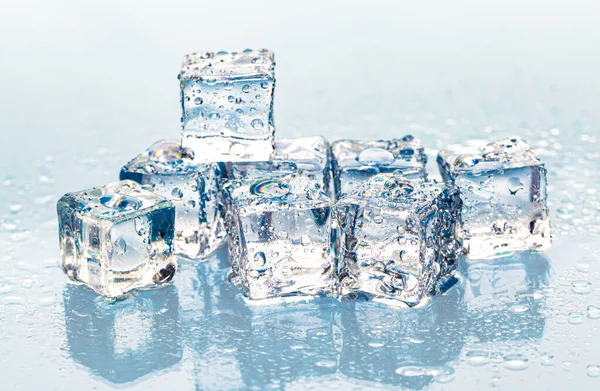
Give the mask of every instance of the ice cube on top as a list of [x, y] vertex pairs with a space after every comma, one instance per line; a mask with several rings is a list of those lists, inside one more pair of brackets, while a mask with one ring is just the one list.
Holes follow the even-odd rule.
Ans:
[[307, 137], [280, 139], [275, 139], [274, 151], [270, 161], [262, 162], [249, 162], [227, 163], [228, 178], [235, 180], [246, 178], [254, 178], [280, 176], [295, 173], [301, 173], [311, 176], [319, 182], [326, 193], [330, 194], [331, 183], [331, 160], [329, 144], [325, 138], [320, 136]]
[[180, 76], [182, 115], [182, 145], [195, 151], [195, 161], [205, 162], [228, 161], [268, 161], [273, 149], [274, 124], [273, 119], [273, 96], [275, 84], [274, 68], [275, 64], [273, 52], [265, 49], [257, 50], [248, 49], [241, 52], [209, 52], [188, 54], [184, 57]]
[[377, 174], [361, 184], [350, 194], [338, 201], [335, 208], [338, 221], [338, 265], [341, 294], [345, 297], [363, 296], [384, 301], [402, 302], [410, 306], [420, 305], [427, 301], [430, 293], [443, 289], [443, 282], [447, 281], [456, 266], [458, 245], [454, 236], [460, 217], [461, 202], [456, 187], [440, 183], [411, 181], [398, 173]]
[[292, 296], [310, 296], [333, 295], [336, 286], [334, 262], [331, 249], [331, 220], [333, 203], [316, 180], [306, 175], [297, 173], [269, 178], [234, 180], [224, 188], [231, 205], [227, 214], [227, 225], [230, 256], [232, 263], [232, 273], [241, 284], [247, 297], [251, 299], [262, 299]]
[[215, 251], [225, 240], [225, 231], [221, 209], [218, 199], [222, 174], [222, 165], [217, 163], [197, 164], [193, 163], [194, 152], [187, 148], [182, 148], [180, 141], [170, 140], [162, 140], [153, 144], [143, 153], [139, 155], [122, 167], [120, 174], [120, 180], [130, 179], [139, 183], [152, 186], [155, 192], [171, 200], [176, 207], [175, 232], [175, 250], [177, 254], [191, 259], [205, 258]]
[[376, 174], [394, 172], [401, 173], [407, 178], [417, 180], [426, 180], [426, 172], [425, 167], [427, 159], [424, 149], [419, 140], [410, 135], [408, 135], [400, 139], [370, 141], [356, 140], [339, 140], [332, 143], [334, 174], [335, 192], [338, 199], [351, 192], [361, 183]]
[[65, 194], [57, 203], [62, 268], [71, 280], [84, 284], [103, 295], [113, 297], [119, 296], [130, 290], [158, 285], [171, 280], [176, 270], [176, 263], [172, 253], [175, 209], [172, 202], [132, 181], [121, 181], [104, 186], [78, 192]]
[[508, 255], [517, 250], [543, 250], [551, 245], [550, 225], [546, 203], [546, 169], [527, 143], [521, 137], [511, 137], [506, 139], [483, 146], [455, 147], [440, 152], [437, 160], [443, 178], [456, 184], [460, 190], [463, 201], [462, 227], [458, 234], [462, 240], [464, 253], [471, 259], [487, 259]]

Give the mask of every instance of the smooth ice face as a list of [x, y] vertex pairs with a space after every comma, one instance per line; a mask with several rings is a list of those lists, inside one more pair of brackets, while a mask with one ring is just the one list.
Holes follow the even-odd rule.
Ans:
[[423, 147], [419, 140], [409, 134], [401, 139], [371, 141], [349, 140], [340, 140], [333, 142], [332, 147], [335, 189], [337, 200], [355, 190], [360, 184], [374, 175], [381, 173], [401, 173], [407, 178], [413, 180], [427, 180], [425, 168], [427, 160]]
[[546, 203], [546, 170], [543, 163], [538, 159], [525, 141], [518, 137], [514, 137], [480, 147], [457, 147], [439, 152], [438, 162], [443, 178], [452, 182], [459, 188], [463, 202], [463, 217], [462, 228], [459, 232], [463, 245], [464, 254], [472, 259], [488, 259], [508, 255], [517, 250], [544, 250], [551, 245], [550, 225]]
[[222, 169], [221, 165], [216, 163], [198, 164], [193, 163], [193, 151], [181, 147], [180, 141], [168, 140], [161, 140], [154, 144], [145, 152], [141, 154], [128, 163], [121, 169], [120, 180], [130, 179], [142, 184], [152, 186], [155, 192], [171, 200], [176, 207], [175, 230], [175, 252], [179, 255], [192, 259], [199, 258], [205, 258], [211, 254], [224, 243], [226, 234], [220, 204], [218, 199]]
[[327, 194], [331, 196], [331, 157], [329, 144], [325, 138], [319, 136], [298, 138], [280, 139], [275, 140], [274, 151], [270, 161], [262, 162], [243, 162], [227, 164], [227, 177], [234, 180], [247, 179], [254, 179], [266, 176], [274, 177], [297, 173], [307, 175], [316, 180]]
[[246, 296], [251, 299], [261, 299], [290, 296], [320, 296], [333, 294], [336, 286], [334, 264], [331, 249], [331, 225], [332, 201], [322, 190], [319, 184], [310, 178], [301, 174], [293, 174], [280, 177], [233, 181], [226, 188], [230, 201], [231, 209], [227, 215], [227, 228], [229, 236], [229, 247], [234, 279], [239, 279]]
[[195, 151], [195, 161], [204, 162], [233, 161], [267, 161], [272, 153], [274, 129], [273, 118], [273, 97], [275, 82], [274, 69], [275, 65], [273, 52], [264, 49], [258, 50], [247, 49], [240, 53], [213, 52], [193, 53], [184, 57], [180, 76], [182, 115], [182, 145]]
[[176, 269], [175, 260], [172, 256], [173, 246], [175, 208], [172, 202], [132, 181], [120, 181], [105, 186], [74, 193], [65, 194], [57, 203], [61, 257], [61, 267], [71, 280], [86, 285], [102, 295], [113, 297], [119, 296], [132, 289], [150, 287], [171, 281]]
[[338, 238], [338, 265], [341, 295], [347, 297], [363, 296], [386, 301], [393, 304], [400, 302], [413, 306], [426, 302], [429, 293], [434, 293], [441, 289], [456, 266], [458, 245], [455, 236], [461, 202], [456, 188], [436, 183], [411, 181], [398, 174], [379, 174], [366, 181], [353, 192], [336, 203], [336, 213], [339, 227]]

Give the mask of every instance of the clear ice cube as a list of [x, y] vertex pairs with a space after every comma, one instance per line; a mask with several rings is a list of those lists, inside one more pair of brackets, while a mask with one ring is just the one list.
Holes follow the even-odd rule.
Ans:
[[172, 202], [132, 181], [121, 181], [104, 186], [78, 192], [65, 194], [57, 203], [61, 257], [61, 266], [69, 278], [75, 282], [83, 284], [105, 296], [112, 297], [120, 296], [133, 289], [150, 287], [162, 284], [171, 280], [176, 270], [176, 259], [172, 256], [173, 246], [175, 208]]
[[414, 306], [426, 303], [430, 293], [438, 293], [453, 279], [452, 272], [456, 268], [458, 244], [455, 239], [455, 232], [460, 215], [461, 202], [456, 188], [439, 183], [411, 181], [397, 173], [375, 175], [337, 203], [336, 208], [339, 229], [338, 234], [338, 266], [341, 295], [348, 298], [359, 296], [380, 300], [389, 304]]
[[329, 144], [325, 138], [318, 136], [306, 137], [282, 139], [276, 139], [274, 145], [274, 151], [270, 160], [263, 162], [247, 162], [227, 163], [227, 177], [234, 180], [247, 178], [252, 179], [267, 176], [279, 176], [296, 173], [302, 173], [311, 177], [321, 184], [322, 188], [327, 194], [331, 196], [331, 157]]
[[174, 245], [176, 254], [192, 259], [205, 258], [210, 255], [225, 242], [226, 236], [220, 203], [218, 198], [223, 169], [222, 165], [217, 163], [193, 164], [193, 151], [187, 148], [182, 148], [180, 141], [168, 140], [161, 140], [152, 145], [143, 153], [139, 155], [121, 168], [120, 180], [130, 179], [144, 185], [150, 185], [155, 192], [171, 200], [176, 208]]
[[232, 270], [234, 282], [238, 278], [246, 296], [251, 299], [262, 299], [292, 296], [321, 296], [333, 294], [336, 286], [334, 262], [331, 249], [331, 219], [333, 203], [317, 181], [303, 174], [291, 174], [268, 178], [234, 180], [225, 186], [226, 197], [230, 200], [227, 223], [230, 256], [232, 260]]
[[459, 188], [463, 202], [462, 219], [462, 226], [459, 233], [465, 255], [472, 259], [489, 259], [507, 255], [519, 250], [545, 250], [551, 245], [550, 225], [546, 203], [546, 169], [525, 141], [517, 136], [479, 147], [473, 146], [462, 147], [458, 146], [439, 152], [438, 163], [442, 175], [445, 180], [452, 182]]
[[195, 160], [203, 162], [232, 161], [268, 161], [273, 149], [274, 124], [273, 119], [273, 96], [275, 83], [274, 68], [274, 54], [266, 49], [258, 50], [247, 49], [240, 53], [216, 52], [192, 53], [184, 57], [180, 76], [182, 115], [182, 145], [195, 151]]
[[425, 166], [428, 158], [420, 141], [410, 135], [399, 139], [371, 141], [353, 140], [339, 140], [332, 143], [335, 190], [336, 198], [340, 199], [351, 192], [364, 181], [376, 174], [383, 173], [402, 173], [407, 179], [422, 180], [427, 180]]

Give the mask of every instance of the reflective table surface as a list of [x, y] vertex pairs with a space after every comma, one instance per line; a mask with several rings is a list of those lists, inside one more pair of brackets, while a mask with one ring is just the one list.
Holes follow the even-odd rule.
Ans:
[[[3, 389], [163, 389], [192, 390], [269, 389], [302, 390], [390, 389], [473, 390], [485, 389], [600, 389], [600, 103], [598, 7], [593, 2], [567, 5], [507, 2], [495, 5], [466, 1], [399, 6], [376, 0], [367, 6], [354, 2], [313, 2], [274, 6], [268, 2], [200, 3], [109, 2], [99, 6], [59, 0], [50, 2], [17, 2], [1, 4], [0, 21], [0, 128], [0, 246], [0, 371]], [[428, 147], [431, 174], [436, 175], [435, 154], [444, 146], [473, 138], [494, 140], [515, 134], [526, 138], [546, 164], [554, 244], [544, 253], [521, 253], [486, 263], [461, 260], [459, 284], [424, 308], [406, 311], [366, 302], [341, 303], [329, 300], [264, 307], [247, 306], [226, 279], [228, 260], [225, 248], [204, 263], [181, 262], [174, 283], [164, 289], [142, 292], [111, 304], [83, 287], [70, 285], [60, 269], [55, 204], [61, 194], [115, 181], [122, 165], [157, 139], [179, 137], [178, 69], [181, 56], [186, 52], [265, 46], [275, 51], [277, 60], [275, 117], [278, 137], [323, 135], [329, 138], [386, 138], [414, 134]]]

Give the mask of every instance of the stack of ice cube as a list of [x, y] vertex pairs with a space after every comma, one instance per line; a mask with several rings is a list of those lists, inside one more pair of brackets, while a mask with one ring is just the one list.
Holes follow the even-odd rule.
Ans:
[[516, 250], [540, 250], [549, 246], [550, 238], [545, 197], [545, 168], [522, 139], [513, 138], [479, 148], [457, 147], [439, 153], [438, 162], [445, 182], [429, 181], [425, 167], [427, 160], [422, 143], [410, 134], [387, 140], [339, 140], [330, 145], [322, 136], [276, 139], [272, 105], [275, 83], [273, 52], [266, 50], [246, 50], [242, 52], [195, 53], [185, 56], [180, 75], [182, 118], [181, 140], [160, 140], [121, 168], [120, 182], [82, 192], [67, 194], [58, 202], [62, 267], [71, 279], [110, 297], [120, 296], [133, 289], [150, 288], [172, 280], [178, 257], [193, 261], [205, 260], [225, 242], [228, 246], [231, 264], [230, 281], [239, 287], [249, 303], [296, 297], [334, 296], [347, 300], [361, 297], [401, 306], [419, 306], [454, 283], [458, 257], [461, 251], [470, 258], [493, 258]]

